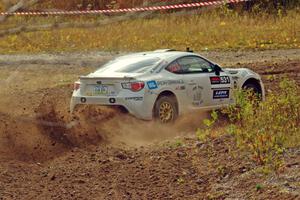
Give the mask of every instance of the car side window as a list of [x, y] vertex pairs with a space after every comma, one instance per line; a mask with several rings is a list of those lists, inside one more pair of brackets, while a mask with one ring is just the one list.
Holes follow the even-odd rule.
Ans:
[[213, 65], [209, 62], [199, 57], [193, 56], [186, 56], [188, 57], [184, 57], [177, 60], [177, 62], [179, 65], [180, 66], [178, 71], [177, 73], [185, 74], [194, 73], [206, 73], [213, 72], [214, 70]]
[[166, 67], [166, 70], [173, 73], [179, 73], [183, 70], [181, 70], [181, 66], [179, 65], [177, 61], [175, 61], [173, 62]]

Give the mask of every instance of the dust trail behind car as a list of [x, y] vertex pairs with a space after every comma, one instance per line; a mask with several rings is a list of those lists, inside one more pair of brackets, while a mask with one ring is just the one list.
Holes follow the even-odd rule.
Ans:
[[[123, 113], [117, 109], [105, 107], [98, 107], [94, 108], [86, 106], [78, 109], [76, 113], [72, 115], [68, 112], [69, 105], [68, 101], [71, 89], [69, 85], [65, 85], [48, 89], [39, 89], [38, 93], [43, 94], [38, 104], [27, 105], [26, 109], [34, 111], [33, 112], [27, 111], [23, 114], [10, 112], [10, 109], [5, 113], [1, 113], [1, 127], [2, 132], [1, 137], [1, 153], [7, 158], [17, 159], [25, 161], [45, 161], [70, 150], [75, 147], [80, 148], [87, 148], [92, 145], [120, 145], [133, 147], [144, 146], [154, 142], [158, 142], [188, 133], [188, 131], [193, 132], [200, 122], [199, 118], [195, 116], [194, 120], [184, 120], [171, 126], [163, 126], [158, 123], [142, 121]], [[21, 103], [36, 98], [31, 93], [31, 98], [23, 99]], [[14, 96], [7, 95], [6, 98], [14, 98]], [[11, 103], [18, 103], [11, 99]], [[1, 110], [6, 110], [1, 105]]]

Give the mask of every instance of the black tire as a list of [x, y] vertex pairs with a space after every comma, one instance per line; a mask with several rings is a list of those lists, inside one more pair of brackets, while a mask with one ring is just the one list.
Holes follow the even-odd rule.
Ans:
[[243, 90], [248, 91], [249, 91], [253, 94], [251, 95], [256, 98], [256, 100], [260, 101], [262, 100], [262, 96], [261, 92], [260, 87], [255, 84], [251, 83], [248, 83], [243, 86]]
[[155, 104], [154, 111], [154, 115], [155, 119], [162, 123], [169, 123], [173, 122], [177, 119], [178, 115], [177, 102], [176, 98], [173, 96], [162, 96], [158, 98]]

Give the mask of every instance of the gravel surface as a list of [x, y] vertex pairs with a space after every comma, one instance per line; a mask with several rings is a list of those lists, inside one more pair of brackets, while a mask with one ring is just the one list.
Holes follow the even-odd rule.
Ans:
[[[39, 64], [43, 65], [48, 64], [67, 64], [75, 64], [81, 66], [86, 65], [97, 66], [105, 60], [111, 59], [112, 57], [125, 54], [126, 53], [119, 53], [97, 52], [89, 52], [87, 53], [65, 53], [57, 54], [19, 55], [0, 55], [0, 65], [8, 65], [31, 64]], [[210, 51], [198, 52], [203, 56], [223, 65], [234, 65], [238, 63], [246, 63], [269, 62], [274, 62], [287, 61], [293, 60], [300, 59], [300, 49], [288, 49], [286, 50], [276, 50], [254, 51], [228, 51], [224, 52], [216, 51]]]

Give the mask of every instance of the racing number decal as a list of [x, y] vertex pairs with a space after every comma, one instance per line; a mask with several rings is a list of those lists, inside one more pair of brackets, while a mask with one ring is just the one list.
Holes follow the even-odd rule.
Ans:
[[212, 85], [217, 84], [230, 84], [230, 80], [229, 76], [212, 76], [214, 77], [210, 77], [210, 81]]
[[221, 84], [230, 84], [230, 80], [229, 76], [223, 76], [219, 77], [221, 78]]

